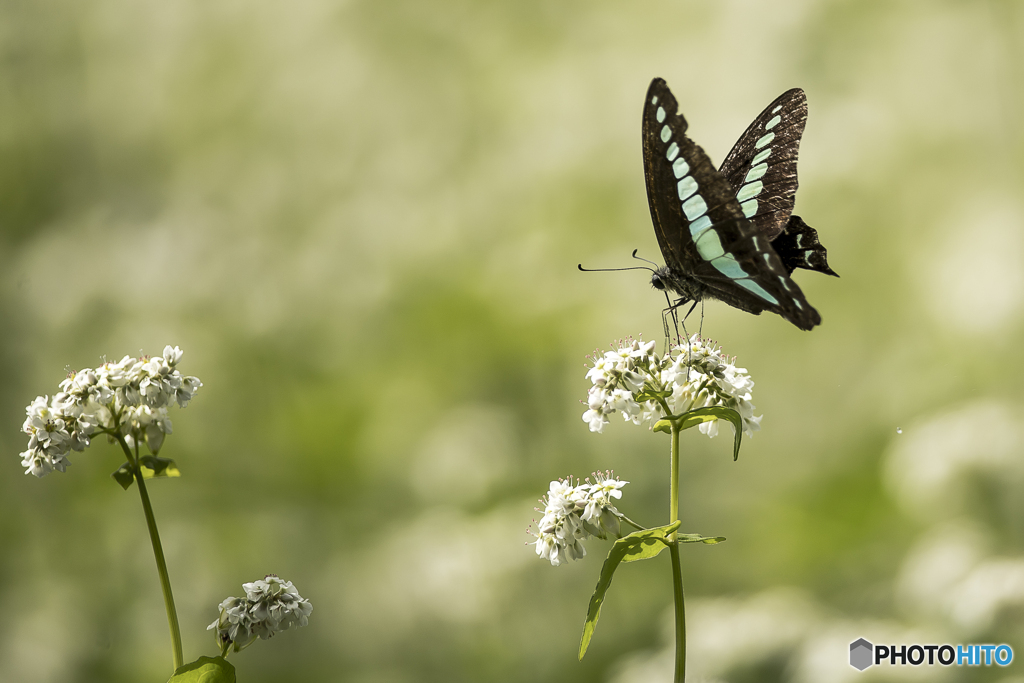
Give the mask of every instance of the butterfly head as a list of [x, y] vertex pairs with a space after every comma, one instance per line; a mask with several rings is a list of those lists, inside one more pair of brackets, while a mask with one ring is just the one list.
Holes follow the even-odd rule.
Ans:
[[660, 291], [664, 291], [671, 288], [669, 283], [672, 278], [672, 276], [667, 266], [663, 266], [652, 271], [651, 282], [652, 287]]
[[663, 266], [652, 270], [651, 283], [652, 287], [667, 294], [672, 293], [681, 297], [686, 301], [700, 301], [709, 296], [708, 288], [698, 280], [680, 272], [672, 270], [669, 266]]

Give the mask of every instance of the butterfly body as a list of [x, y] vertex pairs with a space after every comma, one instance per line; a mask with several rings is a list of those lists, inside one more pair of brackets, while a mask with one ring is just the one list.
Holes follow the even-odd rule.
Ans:
[[[796, 153], [806, 117], [806, 101], [799, 89], [786, 92], [770, 105], [748, 128], [719, 170], [715, 168], [704, 151], [685, 135], [688, 123], [677, 111], [677, 102], [662, 79], [653, 80], [644, 105], [642, 137], [646, 183], [653, 224], [667, 266], [656, 270], [651, 279], [654, 288], [675, 292], [680, 298], [674, 305], [713, 298], [750, 313], [775, 312], [805, 331], [820, 323], [820, 317], [789, 276], [797, 266], [831, 273], [815, 231], [791, 213], [796, 189]], [[772, 247], [778, 241], [779, 251]]]
[[669, 267], [665, 266], [653, 271], [651, 281], [653, 287], [661, 291], [672, 291], [682, 297], [684, 301], [700, 301], [709, 295], [709, 289], [698, 280], [689, 277], [683, 272], [673, 272]]

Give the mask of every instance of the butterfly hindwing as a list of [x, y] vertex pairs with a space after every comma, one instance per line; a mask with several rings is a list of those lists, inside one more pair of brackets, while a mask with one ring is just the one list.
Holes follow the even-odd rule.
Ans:
[[765, 310], [776, 312], [802, 329], [809, 329], [820, 322], [820, 318], [791, 279], [767, 237], [745, 217], [732, 185], [714, 166], [703, 150], [686, 136], [687, 123], [682, 115], [677, 114], [677, 103], [663, 80], [655, 79], [651, 84], [645, 101], [642, 130], [646, 183], [654, 227], [669, 271], [667, 286], [689, 300], [710, 296], [755, 314]]
[[795, 268], [804, 268], [839, 277], [830, 267], [827, 262], [827, 250], [818, 240], [817, 232], [803, 221], [799, 216], [792, 215], [784, 231], [771, 244], [781, 259], [788, 272], [792, 273]]
[[737, 197], [745, 216], [753, 221], [759, 232], [772, 240], [782, 234], [793, 210], [798, 183], [797, 172], [797, 160], [800, 142], [806, 123], [808, 111], [806, 97], [802, 89], [794, 88], [782, 94], [759, 114], [739, 139], [722, 164], [721, 171], [735, 189]]
[[734, 259], [744, 273], [749, 274], [747, 278], [731, 278], [722, 273], [712, 273], [702, 272], [701, 278], [710, 290], [710, 295], [734, 307], [757, 314], [764, 310], [774, 311], [801, 329], [808, 330], [820, 323], [820, 315], [808, 302], [797, 284], [790, 278], [783, 260], [752, 224], [744, 219], [738, 226], [720, 226], [718, 230], [723, 249]]

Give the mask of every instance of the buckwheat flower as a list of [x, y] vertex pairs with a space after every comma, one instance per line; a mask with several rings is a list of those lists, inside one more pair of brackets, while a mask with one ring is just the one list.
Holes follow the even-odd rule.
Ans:
[[173, 347], [166, 345], [162, 355], [165, 361], [170, 367], [174, 367], [179, 362], [183, 355], [183, 351], [177, 346]]
[[194, 394], [202, 384], [196, 377], [180, 377], [180, 381], [175, 384], [173, 397], [178, 406], [182, 408], [186, 407]]
[[127, 356], [116, 362], [104, 362], [101, 366], [70, 373], [60, 384], [60, 391], [51, 398], [40, 396], [26, 408], [27, 417], [22, 429], [29, 437], [28, 449], [20, 454], [27, 473], [40, 477], [54, 470], [64, 471], [69, 464], [65, 456], [72, 451], [82, 451], [90, 445], [92, 437], [98, 433], [122, 436], [130, 447], [144, 442], [154, 455], [160, 449], [166, 435], [173, 432], [167, 409], [173, 402], [184, 408], [203, 384], [197, 377], [182, 376], [176, 367], [183, 354], [180, 348], [167, 346], [161, 356], [136, 358]]
[[151, 406], [157, 407], [165, 405], [167, 396], [173, 391], [166, 376], [170, 373], [170, 368], [164, 362], [162, 357], [150, 359], [142, 364], [139, 383], [139, 392]]
[[41, 447], [49, 451], [58, 452], [64, 450], [64, 446], [70, 442], [70, 435], [66, 428], [65, 423], [60, 413], [48, 407], [34, 415], [30, 415], [29, 422], [29, 428], [31, 432], [31, 440], [36, 442]]
[[101, 423], [101, 416], [94, 411], [87, 411], [84, 405], [73, 400], [67, 395], [60, 393], [55, 398], [55, 402], [59, 401], [62, 405], [61, 409], [69, 435], [69, 446], [71, 450], [82, 452], [91, 444], [90, 438]]
[[[745, 369], [738, 367], [724, 355], [716, 344], [694, 334], [686, 343], [673, 347], [665, 357], [660, 357], [654, 350], [654, 342], [625, 340], [596, 360], [587, 374], [593, 385], [588, 394], [588, 409], [582, 417], [592, 431], [600, 433], [612, 413], [620, 412], [625, 420], [651, 426], [668, 415], [677, 415], [695, 409], [716, 406], [731, 408], [740, 414], [744, 433], [750, 435], [759, 430], [761, 417], [753, 415], [752, 390], [754, 383]], [[700, 431], [710, 437], [718, 434], [718, 419], [699, 424]]]
[[557, 566], [569, 560], [580, 559], [586, 555], [586, 551], [582, 544], [588, 534], [582, 529], [578, 516], [571, 513], [567, 514], [559, 514], [551, 512], [545, 514], [537, 524], [538, 528], [536, 548], [537, 555], [550, 561], [552, 565]]
[[611, 499], [620, 499], [622, 495], [621, 488], [629, 482], [616, 479], [610, 473], [602, 473], [598, 472], [594, 474], [597, 481], [589, 487], [589, 498], [583, 518], [588, 520], [596, 516], [596, 510], [602, 507], [614, 509]]
[[575, 514], [576, 508], [575, 499], [577, 490], [570, 478], [564, 480], [550, 481], [548, 493], [540, 500], [544, 504], [542, 520], [537, 523], [537, 532], [536, 553], [543, 559], [549, 560], [556, 567], [569, 559], [578, 559], [585, 556], [585, 550], [580, 542], [586, 533], [581, 528], [579, 517]]
[[118, 405], [128, 407], [140, 405], [143, 401], [143, 397], [137, 384], [133, 383], [128, 383], [116, 389], [115, 397]]
[[580, 487], [572, 485], [571, 479], [564, 479], [550, 482], [546, 499], [545, 514], [551, 514], [566, 515], [571, 513], [575, 508], [576, 504], [574, 500]]
[[644, 342], [637, 340], [630, 346], [629, 355], [632, 358], [639, 358], [656, 357], [655, 349], [656, 343], [655, 341]]
[[139, 439], [143, 440], [152, 453], [156, 454], [162, 445], [165, 435], [172, 433], [172, 425], [166, 407], [152, 408], [148, 405], [144, 404], [126, 409], [122, 415], [121, 432], [133, 441]]
[[246, 598], [230, 597], [220, 603], [218, 619], [208, 626], [208, 630], [216, 629], [216, 637], [223, 654], [227, 654], [229, 649], [236, 652], [246, 647], [257, 638], [265, 640], [282, 631], [307, 625], [312, 609], [311, 603], [300, 595], [292, 583], [271, 574], [260, 580], [242, 585], [246, 593]]
[[115, 363], [111, 362], [107, 362], [95, 370], [103, 384], [114, 389], [122, 387], [129, 382], [128, 374], [130, 369], [134, 364], [134, 359], [127, 355], [120, 361]]
[[312, 608], [309, 602], [301, 597], [291, 582], [285, 581], [274, 575], [267, 575], [265, 579], [243, 585], [247, 598], [253, 605], [250, 612], [255, 621], [255, 632], [261, 639], [268, 639], [278, 632], [307, 625]]
[[529, 533], [536, 537], [535, 550], [538, 556], [556, 566], [571, 560], [580, 559], [587, 554], [582, 542], [594, 536], [605, 538], [609, 535], [619, 536], [619, 514], [610, 500], [621, 498], [621, 489], [627, 482], [616, 480], [609, 473], [594, 473], [597, 483], [578, 482], [574, 485], [571, 478], [550, 482], [548, 493], [542, 499], [544, 516], [536, 523], [537, 531]]
[[38, 477], [42, 477], [50, 472], [55, 470], [65, 472], [70, 463], [64, 455], [57, 455], [51, 454], [39, 449], [30, 449], [20, 454], [22, 458], [21, 465], [26, 468], [26, 474], [32, 474]]
[[586, 483], [586, 496], [577, 505], [585, 529], [595, 536], [605, 538], [609, 535], [618, 537], [620, 528], [619, 519], [620, 514], [613, 503], [613, 499], [619, 499], [622, 495], [621, 488], [629, 482], [615, 479], [609, 471], [604, 473], [598, 472], [592, 473], [596, 480], [594, 484]]

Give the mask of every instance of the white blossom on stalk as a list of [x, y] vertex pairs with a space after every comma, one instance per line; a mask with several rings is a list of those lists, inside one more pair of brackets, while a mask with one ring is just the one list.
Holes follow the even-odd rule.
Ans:
[[556, 566], [570, 560], [580, 559], [586, 555], [582, 542], [593, 536], [605, 538], [610, 534], [615, 536], [619, 535], [619, 514], [611, 500], [621, 498], [621, 489], [627, 482], [615, 479], [611, 472], [601, 473], [593, 474], [596, 484], [587, 480], [573, 484], [572, 478], [550, 482], [549, 491], [540, 501], [544, 504], [542, 520], [536, 522], [537, 532], [531, 532], [537, 539], [535, 546], [538, 556]]
[[29, 435], [28, 449], [20, 454], [27, 473], [41, 477], [55, 470], [63, 472], [70, 463], [66, 456], [72, 451], [83, 451], [97, 432], [122, 436], [131, 447], [144, 442], [152, 453], [159, 451], [166, 435], [173, 432], [167, 409], [173, 402], [184, 408], [202, 383], [198, 378], [182, 376], [176, 367], [182, 356], [181, 348], [166, 346], [161, 356], [135, 358], [127, 355], [118, 362], [106, 362], [100, 366], [70, 373], [60, 384], [60, 391], [51, 397], [38, 396], [26, 409], [27, 416], [22, 431]]
[[306, 626], [312, 610], [312, 604], [300, 595], [292, 583], [270, 573], [264, 579], [242, 585], [246, 593], [246, 598], [229, 597], [219, 604], [219, 618], [209, 625], [207, 630], [215, 629], [218, 643], [224, 653], [231, 649], [236, 652], [248, 646], [258, 637], [264, 640], [290, 628]]
[[[753, 416], [754, 406], [751, 402], [753, 383], [745, 368], [736, 367], [714, 342], [693, 335], [686, 344], [674, 346], [666, 357], [661, 357], [654, 351], [654, 343], [630, 339], [620, 343], [596, 359], [587, 376], [592, 382], [583, 419], [593, 432], [601, 432], [613, 413], [620, 412], [625, 420], [638, 424], [653, 425], [668, 414], [676, 415], [694, 409], [715, 406], [730, 408], [737, 411], [742, 419], [743, 432], [749, 436], [760, 429], [761, 416]], [[710, 437], [718, 434], [718, 419], [699, 424], [700, 431]], [[640, 394], [645, 390], [672, 392], [661, 401]]]

